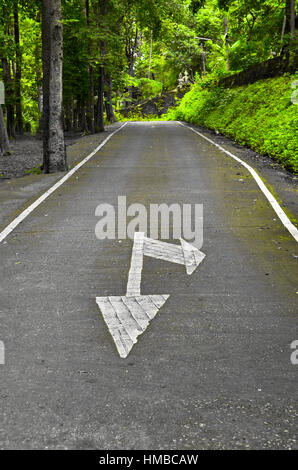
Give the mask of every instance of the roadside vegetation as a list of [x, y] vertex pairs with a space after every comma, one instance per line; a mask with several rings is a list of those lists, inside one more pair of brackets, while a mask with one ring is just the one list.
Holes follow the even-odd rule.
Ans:
[[[217, 130], [260, 152], [274, 157], [288, 168], [297, 170], [295, 159], [296, 148], [297, 108], [290, 100], [292, 77], [288, 75], [242, 87], [228, 89], [217, 85], [223, 77], [228, 77], [271, 58], [291, 56], [297, 47], [297, 19], [294, 0], [21, 0], [0, 0], [0, 80], [5, 86], [5, 103], [0, 104], [0, 154], [14, 158], [12, 141], [30, 135], [36, 135], [43, 139], [43, 172], [64, 171], [67, 167], [65, 155], [65, 133], [92, 134], [104, 131], [105, 124], [119, 120], [182, 119]], [[168, 94], [176, 99], [188, 91], [177, 109], [167, 114], [168, 103], [164, 111], [158, 100]], [[143, 112], [142, 102], [155, 99], [155, 105]]]
[[185, 121], [212, 129], [225, 135], [242, 145], [246, 145], [259, 153], [270, 156], [280, 162], [284, 167], [293, 171], [298, 174], [298, 106], [290, 101], [293, 93], [291, 85], [298, 77], [286, 75], [280, 77], [263, 80], [244, 86], [232, 88], [227, 88], [205, 84], [199, 80], [184, 97], [179, 106], [168, 113], [167, 118], [169, 119]]

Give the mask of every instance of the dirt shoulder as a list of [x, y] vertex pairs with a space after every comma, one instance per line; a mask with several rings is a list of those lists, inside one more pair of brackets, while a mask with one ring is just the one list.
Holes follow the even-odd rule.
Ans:
[[[31, 169], [38, 168], [42, 162], [42, 141], [35, 137], [26, 136], [14, 141], [11, 146], [13, 154], [0, 158], [0, 231], [9, 223], [26, 207], [64, 175], [64, 173], [41, 174], [29, 173]], [[110, 134], [116, 129], [122, 125], [122, 123], [116, 123], [106, 127], [105, 132], [92, 135], [88, 135], [83, 137], [78, 134], [66, 134], [67, 158], [68, 164], [70, 169], [88, 155]]]

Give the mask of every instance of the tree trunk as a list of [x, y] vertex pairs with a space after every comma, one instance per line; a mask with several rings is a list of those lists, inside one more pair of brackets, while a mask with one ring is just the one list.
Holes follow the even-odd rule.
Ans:
[[89, 78], [90, 98], [89, 108], [90, 116], [90, 131], [93, 135], [95, 132], [95, 106], [94, 87], [94, 70], [93, 66], [89, 66]]
[[16, 138], [15, 129], [14, 105], [14, 88], [13, 81], [11, 75], [11, 70], [10, 63], [3, 57], [2, 62], [3, 72], [5, 85], [6, 99], [7, 123], [7, 130], [9, 138]]
[[116, 122], [117, 119], [116, 118], [114, 112], [112, 100], [112, 79], [110, 75], [108, 75], [107, 80], [107, 90], [106, 99], [105, 103], [106, 107], [107, 120], [111, 123]]
[[[89, 126], [91, 134], [95, 133], [95, 113], [94, 106], [95, 108], [94, 87], [94, 69], [92, 65], [89, 65], [89, 93], [90, 97], [89, 104]], [[89, 0], [85, 0], [85, 7], [84, 12], [86, 19], [86, 23], [89, 30], [90, 27], [90, 9]], [[92, 41], [89, 37], [88, 42], [88, 56], [91, 57], [92, 55], [91, 50], [92, 52]]]
[[80, 103], [79, 108], [79, 125], [81, 132], [87, 133], [89, 132], [88, 127], [87, 118], [86, 113], [87, 115], [87, 107], [85, 101], [84, 103]]
[[104, 128], [104, 69], [103, 65], [100, 65], [99, 68], [98, 92], [97, 113], [96, 121], [97, 127], [97, 131], [102, 133], [105, 129]]
[[22, 54], [20, 46], [19, 27], [18, 1], [19, 0], [15, 0], [14, 9], [14, 30], [16, 50], [16, 71], [15, 75], [16, 103], [16, 131], [18, 135], [23, 135], [23, 127], [22, 104], [21, 84], [22, 66]]
[[295, 32], [295, 20], [296, 16], [295, 5], [295, 0], [291, 0], [290, 3], [290, 29], [291, 39], [293, 39]]
[[76, 106], [74, 102], [73, 103], [73, 127], [75, 132], [78, 132], [80, 130], [79, 123], [79, 103], [77, 99], [76, 101]]
[[10, 151], [8, 135], [7, 132], [4, 119], [3, 112], [1, 104], [0, 105], [0, 156], [9, 152]]
[[204, 45], [205, 44], [201, 43], [200, 46], [202, 50], [202, 67], [203, 77], [205, 77], [206, 73], [206, 57]]
[[150, 34], [150, 45], [149, 60], [148, 77], [148, 79], [151, 79], [151, 68], [152, 56], [153, 40], [153, 32], [151, 29]]
[[286, 26], [285, 31], [291, 35], [292, 40], [295, 32], [295, 20], [296, 16], [295, 5], [295, 0], [285, 0], [285, 6]]
[[68, 102], [65, 106], [64, 104], [64, 131], [69, 131], [71, 126], [70, 121], [70, 106]]
[[285, 13], [287, 21], [286, 22], [286, 33], [291, 33], [291, 37], [295, 30], [295, 0], [285, 0]]
[[[102, 132], [105, 130], [104, 127], [104, 86], [105, 72], [104, 68], [106, 51], [106, 40], [100, 40], [98, 45], [100, 50], [100, 62], [98, 68], [98, 72], [99, 76], [98, 81], [98, 97], [96, 109], [96, 132]], [[107, 13], [109, 8], [109, 0], [98, 0], [98, 11], [97, 24], [99, 30], [105, 26]]]
[[[35, 52], [35, 70], [37, 87], [38, 99], [38, 108], [40, 115], [39, 123], [37, 131], [39, 133], [41, 133], [43, 128], [42, 116], [43, 110], [43, 89], [42, 85], [41, 56], [40, 47], [38, 37], [36, 41]], [[39, 13], [38, 11], [36, 20], [39, 24], [40, 22], [40, 12]]]
[[73, 96], [71, 96], [69, 108], [70, 127], [70, 131], [73, 131], [74, 129], [74, 100]]
[[43, 171], [46, 173], [57, 171], [65, 171], [67, 167], [63, 128], [62, 117], [62, 77], [63, 55], [63, 36], [61, 6], [61, 0], [42, 0], [42, 38], [43, 50], [42, 54], [43, 58], [43, 94], [44, 98], [43, 109], [43, 124], [44, 128], [43, 137]]
[[281, 45], [280, 54], [281, 54], [283, 49], [283, 45], [285, 30], [287, 18], [285, 14], [284, 16], [283, 22], [282, 26], [281, 37]]
[[226, 58], [226, 64], [228, 72], [230, 70], [229, 55], [229, 42], [228, 25], [228, 18], [226, 17], [224, 18], [224, 22], [225, 40]]

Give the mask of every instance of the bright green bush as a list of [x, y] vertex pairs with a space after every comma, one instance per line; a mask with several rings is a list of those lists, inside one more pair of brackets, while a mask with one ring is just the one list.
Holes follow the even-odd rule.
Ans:
[[157, 115], [149, 114], [145, 116], [140, 112], [142, 111], [135, 110], [137, 111], [133, 111], [129, 112], [127, 116], [125, 118], [121, 113], [117, 112], [115, 114], [116, 118], [118, 122], [135, 121], [153, 121], [160, 120], [160, 119]]
[[142, 94], [142, 99], [147, 99], [155, 96], [162, 92], [162, 83], [157, 81], [146, 78], [142, 78], [140, 79], [139, 80], [139, 87]]
[[216, 130], [243, 145], [247, 145], [259, 153], [268, 155], [281, 163], [286, 168], [298, 173], [298, 105], [291, 102], [292, 89], [291, 84], [297, 77], [285, 75], [284, 76], [270, 79], [262, 80], [249, 85], [228, 89], [217, 87], [203, 88], [201, 84], [196, 83], [189, 93], [185, 95], [178, 108], [170, 110], [167, 119], [182, 120]]

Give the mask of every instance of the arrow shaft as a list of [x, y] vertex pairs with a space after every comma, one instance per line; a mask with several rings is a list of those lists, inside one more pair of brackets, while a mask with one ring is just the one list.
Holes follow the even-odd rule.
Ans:
[[143, 232], [135, 232], [133, 248], [132, 253], [130, 270], [128, 275], [128, 279], [126, 296], [129, 297], [141, 296], [141, 280], [143, 264], [143, 255], [150, 257], [176, 263], [178, 264], [185, 265], [185, 260], [181, 246], [175, 245], [145, 237]]
[[181, 246], [155, 240], [144, 237], [144, 255], [146, 256], [164, 260], [166, 261], [173, 262], [178, 264], [185, 265], [185, 260]]
[[171, 244], [145, 237], [143, 232], [135, 232], [130, 269], [128, 277], [127, 290], [126, 296], [129, 297], [141, 296], [141, 279], [143, 264], [143, 255], [150, 257], [163, 260], [174, 263], [185, 265], [188, 274], [192, 274], [192, 273], [204, 258], [204, 254], [181, 239], [181, 245]]
[[130, 270], [128, 276], [127, 290], [126, 297], [140, 296], [141, 281], [141, 277], [143, 264], [143, 253], [144, 237], [144, 233], [139, 232], [135, 232], [133, 249], [132, 252], [131, 263]]

